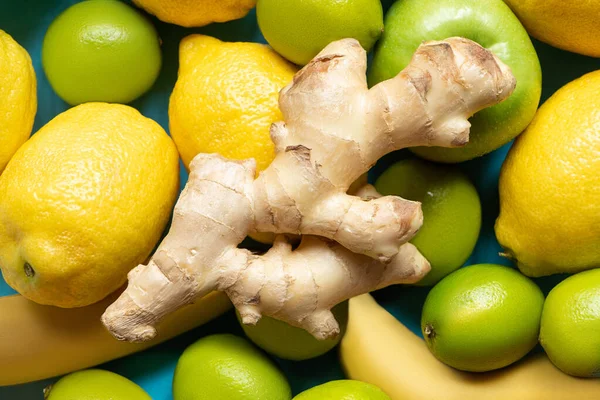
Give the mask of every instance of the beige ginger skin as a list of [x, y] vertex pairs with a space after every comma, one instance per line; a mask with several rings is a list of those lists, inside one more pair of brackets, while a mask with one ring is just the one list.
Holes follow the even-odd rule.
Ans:
[[[255, 324], [264, 314], [305, 329], [320, 340], [337, 335], [340, 329], [329, 309], [351, 297], [394, 284], [416, 282], [430, 270], [429, 264], [409, 241], [423, 223], [420, 204], [394, 196], [380, 197], [368, 187], [356, 195], [347, 194], [349, 187], [385, 154], [403, 148], [417, 146], [457, 147], [468, 143], [470, 125], [467, 119], [481, 109], [499, 103], [511, 94], [516, 84], [510, 69], [490, 52], [472, 41], [460, 38], [451, 38], [443, 41], [426, 42], [417, 49], [409, 66], [396, 76], [369, 89], [366, 82], [366, 53], [356, 40], [346, 39], [331, 43], [295, 76], [292, 83], [281, 91], [279, 101], [284, 121], [272, 125], [271, 134], [277, 154], [272, 164], [255, 179], [254, 160], [233, 161], [214, 154], [199, 154], [190, 164], [190, 178], [176, 206], [171, 229], [148, 264], [138, 266], [129, 273], [128, 287], [101, 317], [105, 326], [117, 339], [138, 342], [155, 337], [157, 324], [165, 315], [215, 290], [226, 292], [246, 324]], [[271, 249], [262, 256], [237, 247], [251, 231], [280, 233]], [[305, 234], [298, 249], [293, 250], [283, 234]]]

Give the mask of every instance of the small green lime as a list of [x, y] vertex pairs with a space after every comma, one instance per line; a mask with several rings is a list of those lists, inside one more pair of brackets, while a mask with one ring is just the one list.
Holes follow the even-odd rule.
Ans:
[[158, 33], [148, 19], [136, 10], [123, 2], [115, 0], [88, 0], [73, 5], [57, 17], [50, 26], [45, 36], [42, 51], [43, 66], [48, 79], [56, 93], [69, 104], [75, 105], [87, 102], [100, 102], [129, 103], [148, 91], [157, 78], [161, 67], [161, 53]]
[[173, 383], [173, 400], [255, 400], [259, 399], [278, 400], [290, 400], [292, 396], [290, 387], [284, 375], [266, 356], [244, 339], [230, 334], [219, 334], [205, 337], [197, 341], [186, 349], [179, 360], [175, 371]]
[[561, 282], [550, 292], [544, 305], [541, 322], [540, 341], [551, 361], [561, 370], [570, 375], [582, 377], [600, 377], [600, 269], [595, 269], [574, 275]]
[[489, 371], [502, 368], [515, 362], [527, 354], [537, 343], [544, 297], [537, 285], [514, 269], [498, 265], [480, 264], [457, 270], [439, 282], [430, 292], [426, 299], [422, 314], [421, 327], [426, 343], [433, 354], [441, 361], [457, 369], [475, 372]]
[[430, 262], [433, 270], [417, 285], [433, 285], [445, 276], [459, 268], [465, 263], [475, 247], [481, 227], [481, 208], [479, 196], [474, 186], [464, 174], [455, 167], [437, 164], [413, 158], [400, 161], [387, 169], [376, 181], [375, 187], [382, 195], [396, 195], [406, 199], [421, 202], [424, 219], [424, 224], [417, 234], [411, 241]]
[[366, 50], [370, 50], [383, 32], [383, 12], [380, 0], [259, 0], [257, 4], [257, 16], [260, 29], [268, 42], [280, 55], [297, 64], [305, 65], [330, 43], [343, 38], [356, 38]]
[[44, 398], [47, 400], [152, 400], [150, 396], [141, 388], [133, 382], [119, 375], [108, 371], [96, 369], [90, 369], [70, 374], [62, 378], [48, 389], [44, 390]]
[[294, 397], [294, 400], [391, 400], [388, 395], [375, 385], [355, 380], [336, 380], [320, 385], [307, 390]]
[[321, 341], [316, 339], [304, 329], [294, 327], [284, 322], [268, 317], [264, 317], [254, 326], [242, 324], [238, 313], [238, 320], [247, 336], [251, 340], [258, 346], [267, 352], [281, 358], [291, 360], [299, 361], [314, 358], [326, 353], [332, 349], [339, 343], [345, 332], [347, 326], [348, 316], [348, 301], [344, 301], [331, 309], [340, 326], [341, 333], [338, 337]]

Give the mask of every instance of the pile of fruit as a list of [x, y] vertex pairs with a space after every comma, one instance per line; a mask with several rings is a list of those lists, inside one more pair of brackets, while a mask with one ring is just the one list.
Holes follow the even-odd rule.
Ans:
[[[5, 282], [20, 294], [0, 298], [0, 387], [53, 378], [43, 395], [47, 400], [144, 400], [152, 397], [132, 380], [95, 366], [148, 348], [204, 324], [233, 308], [244, 335], [216, 334], [199, 336], [180, 356], [172, 380], [173, 400], [338, 400], [600, 398], [600, 65], [561, 88], [540, 106], [543, 73], [530, 35], [560, 49], [600, 58], [600, 6], [594, 2], [491, 0], [397, 0], [393, 5], [379, 0], [164, 0], [84, 0], [65, 8], [49, 27], [39, 48], [45, 78], [69, 107], [31, 135], [38, 106], [37, 78], [29, 53], [0, 27], [0, 269]], [[500, 173], [494, 231], [506, 265], [468, 263], [480, 239], [485, 204], [465, 171], [477, 164], [465, 163], [509, 145]], [[189, 29], [240, 19], [256, 19], [266, 43], [226, 42], [209, 35], [187, 32], [180, 42], [178, 59], [167, 59], [156, 25], [175, 24]], [[276, 360], [311, 360], [335, 349], [347, 379], [330, 381], [295, 394]], [[418, 337], [368, 294], [389, 286], [388, 294], [399, 290], [397, 284], [426, 287]], [[169, 132], [129, 104], [151, 92], [165, 66], [179, 64], [177, 82], [168, 89]], [[561, 280], [545, 295], [535, 278], [558, 274]]]

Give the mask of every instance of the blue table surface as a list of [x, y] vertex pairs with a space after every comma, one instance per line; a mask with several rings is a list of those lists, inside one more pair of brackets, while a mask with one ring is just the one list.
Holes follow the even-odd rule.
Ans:
[[[0, 0], [0, 29], [5, 30], [27, 49], [32, 57], [38, 80], [38, 110], [35, 122], [34, 132], [68, 107], [52, 90], [43, 72], [41, 64], [41, 47], [44, 35], [49, 25], [58, 14], [78, 0]], [[232, 311], [208, 324], [146, 351], [99, 366], [123, 375], [139, 384], [156, 400], [171, 400], [171, 382], [176, 363], [183, 350], [194, 341], [208, 334], [228, 332], [244, 336]], [[245, 19], [222, 24], [214, 24], [200, 29], [187, 29], [153, 20], [163, 41], [164, 64], [160, 77], [150, 92], [132, 104], [145, 115], [157, 121], [168, 131], [168, 99], [177, 78], [179, 40], [191, 33], [201, 33], [217, 37], [226, 41], [252, 41], [266, 43], [257, 25], [255, 12], [251, 12]], [[496, 263], [509, 265], [506, 260], [498, 256], [500, 249], [493, 232], [493, 225], [498, 213], [498, 199], [497, 184], [500, 167], [509, 148], [510, 144], [482, 158], [461, 164], [461, 168], [469, 175], [479, 191], [483, 209], [483, 222], [481, 234], [475, 250], [466, 265], [481, 263]], [[534, 40], [543, 69], [543, 101], [564, 84], [590, 71], [600, 69], [600, 59], [589, 58], [559, 50]], [[289, 380], [295, 394], [315, 385], [344, 376], [339, 364], [336, 350], [317, 358], [301, 362], [292, 362], [274, 358]], [[404, 286], [394, 286], [375, 293], [377, 300], [412, 330], [418, 333], [421, 308], [429, 289]], [[46, 380], [12, 387], [0, 387], [0, 400], [42, 399], [42, 388], [58, 378]], [[384, 157], [371, 172], [371, 178], [375, 177], [391, 163], [405, 156], [406, 152], [398, 152]], [[546, 292], [564, 277], [555, 276], [536, 280]], [[16, 293], [0, 279], [0, 296]], [[382, 0], [385, 10], [392, 4], [392, 0]], [[182, 168], [182, 187], [188, 176]]]

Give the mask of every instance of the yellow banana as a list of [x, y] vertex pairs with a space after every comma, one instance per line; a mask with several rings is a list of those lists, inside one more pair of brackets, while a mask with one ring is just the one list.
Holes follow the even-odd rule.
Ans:
[[101, 324], [100, 317], [106, 308], [116, 299], [116, 294], [94, 305], [81, 308], [64, 309], [36, 304], [19, 295], [0, 297], [0, 386], [13, 385], [47, 378], [86, 368], [136, 352], [141, 351], [200, 325], [227, 311], [232, 306], [226, 295], [216, 292], [166, 317], [155, 339], [147, 343], [135, 344], [116, 341]]
[[600, 379], [579, 379], [564, 374], [554, 367], [545, 355], [541, 354], [530, 356], [518, 363], [502, 370], [480, 374], [466, 373], [455, 370], [438, 361], [429, 351], [424, 341], [399, 322], [369, 295], [364, 295], [350, 300], [349, 321], [346, 333], [341, 342], [340, 351], [342, 364], [349, 378], [368, 382], [379, 386], [394, 400], [505, 400], [509, 399], [530, 400], [600, 399]]

